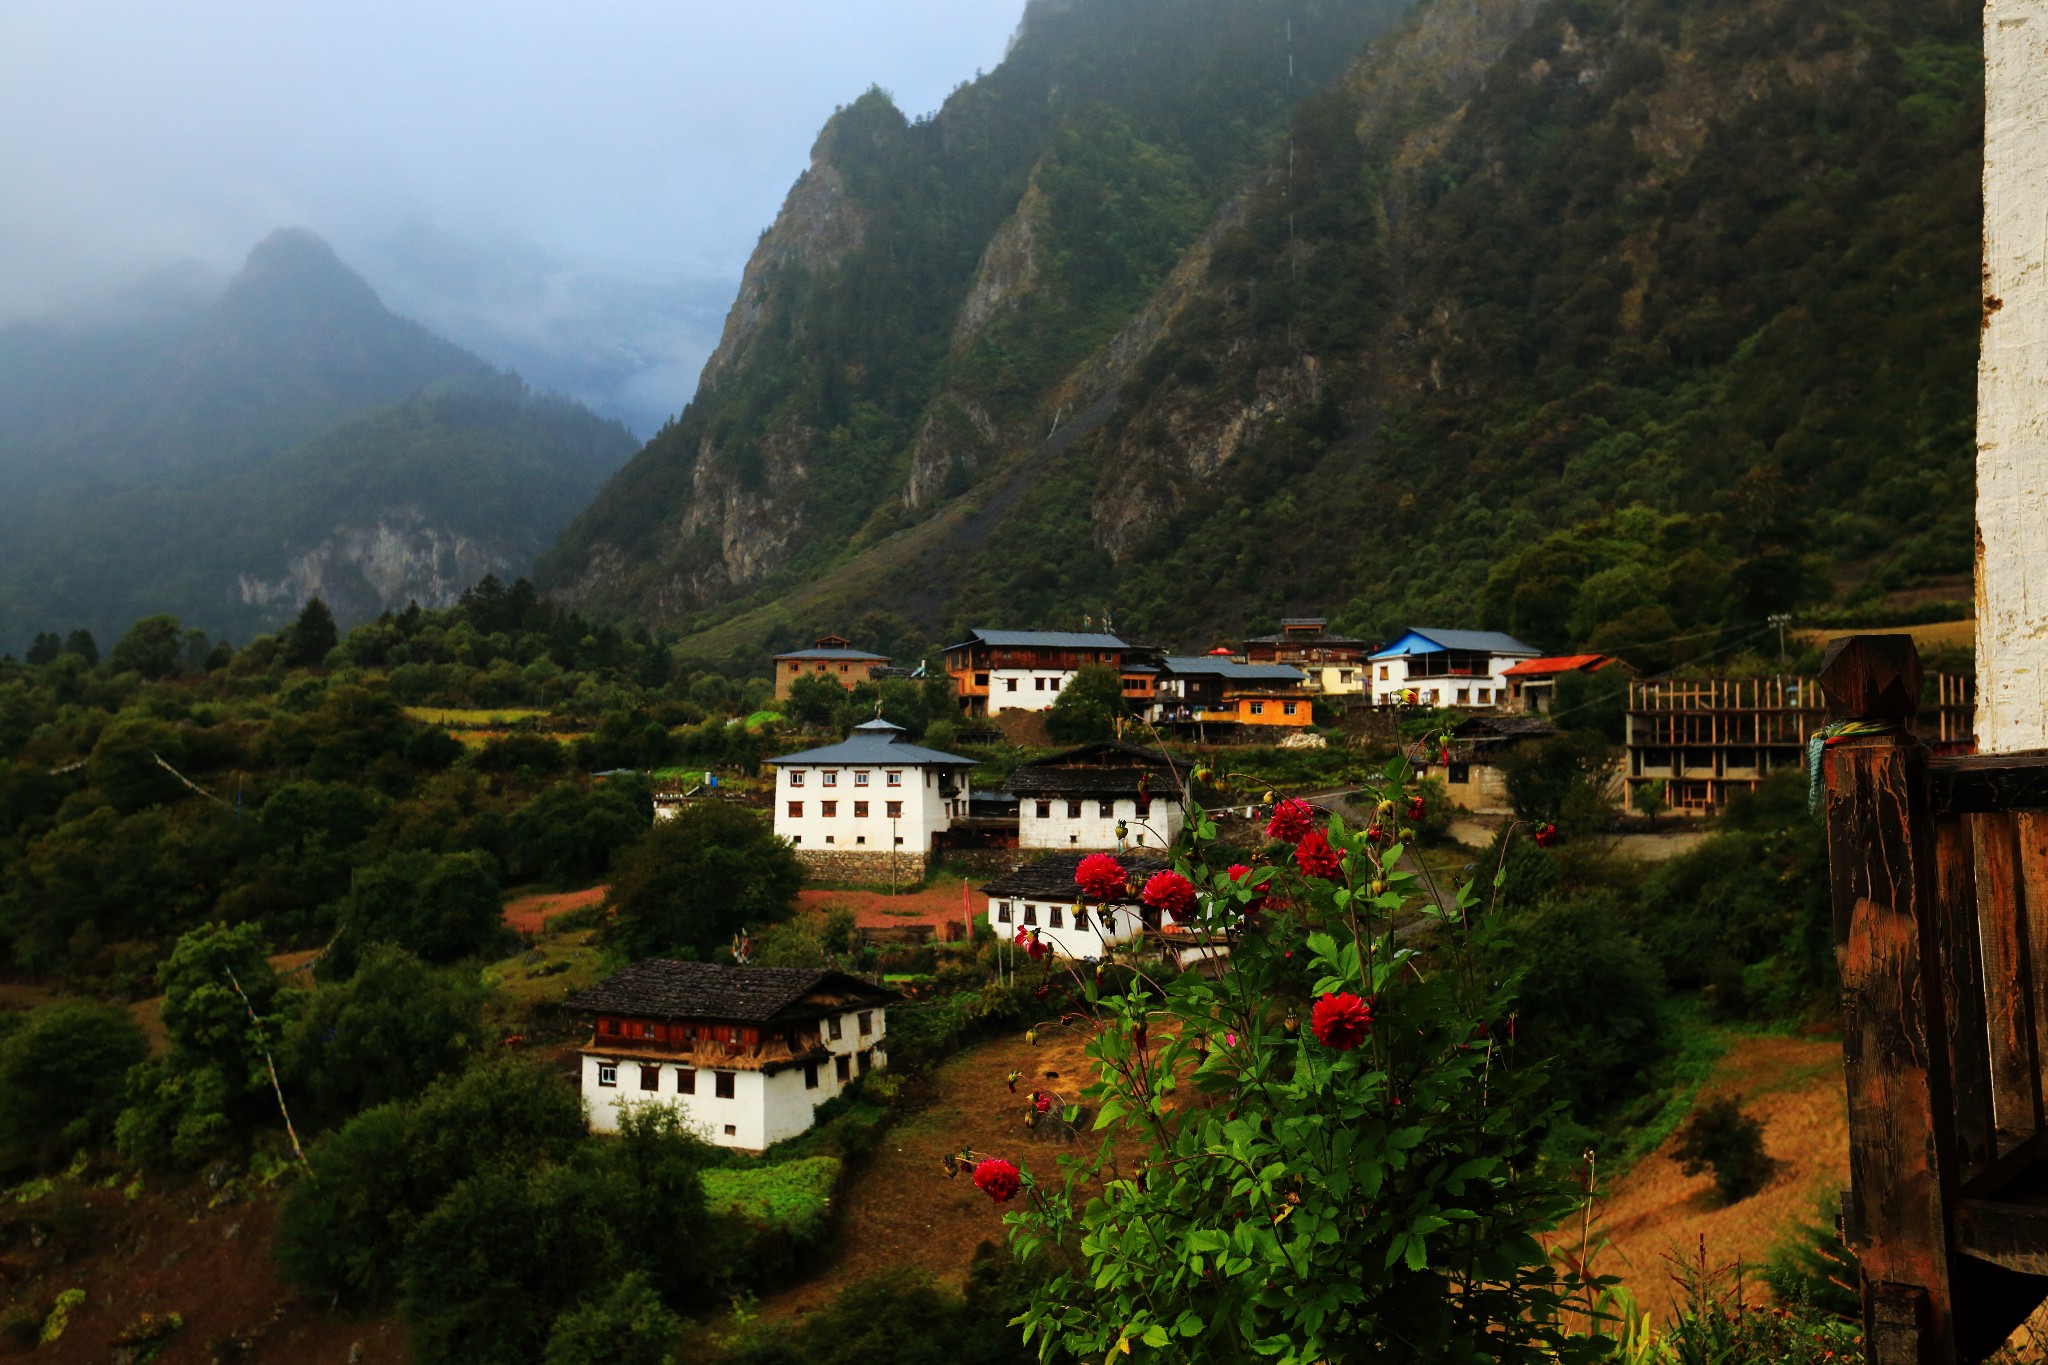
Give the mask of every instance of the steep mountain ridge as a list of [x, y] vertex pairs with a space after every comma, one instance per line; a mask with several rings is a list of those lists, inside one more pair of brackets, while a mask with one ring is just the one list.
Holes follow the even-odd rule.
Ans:
[[[1932, 593], [1968, 567], [1978, 137], [1975, 14], [1962, 5], [1768, 0], [1431, 0], [1294, 108], [1283, 143], [1230, 186], [1215, 185], [1113, 111], [1068, 121], [1047, 140], [956, 291], [921, 302], [937, 319], [915, 340], [941, 355], [826, 441], [801, 390], [751, 420], [726, 401], [734, 375], [818, 354], [743, 346], [685, 417], [729, 443], [699, 447], [691, 476], [709, 489], [732, 476], [718, 453], [753, 438], [766, 450], [748, 517], [724, 522], [713, 544], [654, 533], [698, 514], [680, 500], [639, 499], [637, 539], [600, 502], [545, 563], [579, 602], [699, 628], [690, 647], [710, 655], [775, 643], [863, 608], [896, 610], [933, 635], [971, 621], [1061, 623], [1108, 610], [1135, 632], [1191, 640], [1317, 606], [1369, 631], [1421, 614], [1507, 627], [1545, 644], [1626, 646], [1649, 666], [1741, 647], [1770, 613], [1833, 600], [1844, 610], [1880, 609], [1890, 592]], [[754, 335], [816, 336], [823, 307], [878, 284], [867, 263], [907, 244], [899, 225], [868, 218], [860, 245]], [[873, 354], [854, 347], [835, 366], [856, 373]]]
[[244, 267], [215, 297], [180, 297], [141, 315], [92, 324], [35, 323], [0, 329], [0, 637], [0, 649], [47, 628], [117, 632], [138, 616], [168, 611], [209, 632], [247, 635], [289, 619], [310, 595], [321, 594], [349, 621], [413, 599], [444, 606], [485, 572], [520, 572], [637, 444], [625, 430], [565, 401], [544, 398], [411, 321], [388, 312], [368, 284], [309, 231], [281, 230], [254, 247]]

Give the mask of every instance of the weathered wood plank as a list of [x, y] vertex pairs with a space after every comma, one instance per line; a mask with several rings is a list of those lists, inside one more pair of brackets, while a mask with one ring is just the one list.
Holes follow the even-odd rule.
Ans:
[[2024, 907], [2022, 942], [2029, 970], [2030, 1008], [2036, 1047], [2036, 1090], [2043, 1098], [2041, 1125], [2048, 1130], [2048, 813], [2021, 813], [2016, 818], [2016, 834]]
[[1958, 1181], [1966, 1181], [1989, 1166], [1996, 1156], [1993, 1083], [1978, 921], [1972, 817], [1948, 816], [1934, 821], [1934, 889], [1929, 918], [1935, 938], [1933, 982], [1943, 1017], [1941, 1035], [1952, 1093]]
[[2028, 903], [2021, 866], [2017, 817], [2007, 812], [1973, 816], [1977, 932], [1980, 940], [1993, 1117], [2000, 1147], [2035, 1133], [2041, 1126], [2041, 1102], [2027, 933]]
[[2048, 1276], [2048, 1206], [1986, 1199], [1966, 1198], [1957, 1201], [1955, 1218], [1957, 1250], [1961, 1254], [2027, 1274]]
[[1931, 809], [1936, 815], [2011, 811], [2048, 810], [2048, 753], [2035, 752], [2022, 754], [1956, 756], [1932, 759], [1928, 766]]
[[[1871, 1359], [1884, 1365], [1953, 1365], [1957, 1358], [1947, 1211], [1957, 1174], [1949, 1048], [1936, 969], [1942, 956], [1934, 931], [1935, 859], [1923, 783], [1925, 750], [1901, 734], [1846, 738], [1827, 749], [1823, 767], [1851, 1141], [1851, 1218], [1864, 1276], [1865, 1329]], [[1830, 682], [1830, 695], [1839, 704], [1852, 699]]]

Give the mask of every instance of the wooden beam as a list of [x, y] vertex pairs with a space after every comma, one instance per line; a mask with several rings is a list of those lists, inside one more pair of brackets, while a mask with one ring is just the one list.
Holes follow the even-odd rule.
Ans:
[[1931, 807], [1936, 814], [1965, 814], [2017, 811], [2048, 811], [2048, 753], [1970, 755], [1932, 759], [1928, 766]]

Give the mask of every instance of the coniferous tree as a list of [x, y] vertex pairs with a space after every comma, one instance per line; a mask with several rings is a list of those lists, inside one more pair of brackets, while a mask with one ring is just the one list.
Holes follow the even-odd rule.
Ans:
[[63, 653], [81, 656], [90, 666], [97, 666], [100, 661], [99, 649], [94, 638], [88, 629], [74, 629], [65, 639]]
[[43, 665], [54, 661], [61, 652], [61, 639], [53, 632], [38, 632], [25, 656], [27, 663], [31, 665]]
[[288, 666], [305, 667], [318, 667], [338, 642], [338, 632], [332, 613], [318, 596], [308, 600], [290, 631], [286, 660]]

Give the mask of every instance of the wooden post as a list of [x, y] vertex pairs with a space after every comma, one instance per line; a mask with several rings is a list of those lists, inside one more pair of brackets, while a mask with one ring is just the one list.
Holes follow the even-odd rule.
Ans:
[[1942, 998], [1935, 972], [1942, 956], [1935, 934], [1935, 852], [1922, 777], [1927, 754], [1906, 728], [1916, 710], [1922, 677], [1917, 652], [1908, 636], [1852, 636], [1831, 643], [1819, 673], [1834, 718], [1891, 726], [1890, 730], [1838, 737], [1824, 752], [1823, 767], [1851, 1145], [1851, 1187], [1845, 1221], [1861, 1261], [1866, 1354], [1872, 1365], [1954, 1365], [1958, 1358], [1947, 1213], [1954, 1199], [1953, 1100]]
[[2041, 227], [2048, 210], [2048, 0], [1986, 0], [1983, 16], [1986, 97], [1982, 330], [1978, 381], [1976, 601], [1977, 735], [1980, 752], [2005, 753], [2048, 747], [2048, 521], [2048, 236]]

